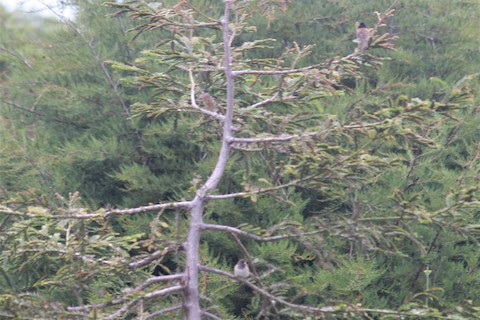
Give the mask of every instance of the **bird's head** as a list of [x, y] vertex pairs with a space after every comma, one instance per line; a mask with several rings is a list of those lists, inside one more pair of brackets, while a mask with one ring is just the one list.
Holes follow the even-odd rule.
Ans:
[[367, 27], [365, 23], [363, 22], [361, 22], [358, 26], [358, 28], [366, 28]]

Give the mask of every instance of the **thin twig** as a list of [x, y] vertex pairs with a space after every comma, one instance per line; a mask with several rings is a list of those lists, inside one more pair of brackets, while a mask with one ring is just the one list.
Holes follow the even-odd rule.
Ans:
[[171, 307], [156, 311], [150, 314], [144, 318], [142, 319], [147, 320], [152, 319], [160, 315], [178, 310], [182, 308], [183, 307], [179, 304]]
[[230, 143], [256, 143], [277, 142], [286, 142], [290, 141], [294, 139], [300, 139], [314, 136], [318, 134], [318, 132], [310, 132], [305, 134], [293, 135], [283, 134], [279, 136], [266, 137], [262, 138], [237, 138], [231, 137], [233, 138], [228, 139]]
[[234, 227], [222, 225], [210, 224], [203, 224], [202, 227], [203, 230], [212, 230], [225, 232], [242, 236], [255, 240], [265, 242], [275, 241], [284, 239], [300, 237], [312, 235], [317, 234], [323, 232], [323, 230], [317, 230], [303, 233], [299, 234], [289, 234], [270, 236], [262, 236], [244, 231]]
[[280, 70], [236, 70], [231, 73], [235, 76], [248, 74], [265, 75], [279, 75], [286, 74], [299, 73], [314, 69], [322, 65], [320, 64], [316, 65], [312, 65], [307, 67], [294, 69]]
[[252, 110], [269, 103], [276, 101], [278, 101], [279, 96], [278, 93], [275, 93], [273, 96], [264, 100], [249, 106], [242, 109], [241, 111], [246, 110]]
[[21, 55], [10, 50], [2, 47], [0, 47], [0, 51], [3, 51], [17, 58], [18, 59], [31, 70], [33, 70], [32, 66], [31, 66], [27, 60], [22, 57], [21, 56]]
[[137, 261], [128, 264], [128, 268], [134, 269], [142, 267], [147, 265], [165, 255], [170, 252], [174, 250], [176, 250], [176, 248], [166, 247], [162, 250], [159, 250], [154, 252], [148, 256]]
[[258, 194], [267, 193], [274, 191], [282, 190], [288, 187], [293, 186], [297, 186], [301, 184], [306, 181], [313, 179], [320, 174], [316, 173], [303, 178], [294, 180], [288, 183], [282, 184], [277, 186], [265, 188], [256, 188], [255, 190], [251, 190], [242, 192], [227, 194], [213, 195], [209, 195], [206, 197], [210, 200], [222, 200], [236, 198], [245, 198], [250, 196], [254, 194]]
[[102, 318], [102, 319], [106, 320], [117, 319], [127, 312], [135, 305], [141, 301], [145, 299], [149, 299], [154, 298], [172, 293], [173, 292], [179, 291], [183, 289], [183, 286], [177, 285], [179, 286], [174, 286], [155, 291], [155, 292], [150, 293], [146, 294], [142, 297], [139, 297], [134, 299], [125, 305], [114, 313], [109, 315], [109, 316]]
[[217, 316], [205, 311], [200, 312], [202, 313], [202, 315], [213, 319], [216, 320], [222, 320], [222, 318], [218, 317]]
[[[35, 115], [41, 117], [45, 117], [45, 114], [43, 114], [39, 112], [33, 110], [20, 105], [17, 103], [11, 101], [7, 101], [3, 100], [3, 102], [16, 108], [21, 110]], [[52, 121], [73, 126], [80, 129], [86, 129], [89, 127], [85, 126], [81, 126], [73, 122], [67, 121], [57, 118], [53, 118]]]

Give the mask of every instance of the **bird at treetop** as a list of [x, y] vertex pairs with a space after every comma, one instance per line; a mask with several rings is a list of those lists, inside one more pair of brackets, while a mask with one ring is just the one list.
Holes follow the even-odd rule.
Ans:
[[356, 41], [358, 44], [358, 50], [362, 51], [368, 48], [369, 42], [371, 35], [370, 30], [367, 28], [365, 23], [361, 22], [358, 26], [356, 31], [356, 35], [357, 37]]
[[240, 259], [237, 263], [234, 268], [234, 274], [237, 278], [244, 279], [248, 278], [249, 274], [250, 276], [250, 271], [248, 265], [246, 261], [242, 259]]

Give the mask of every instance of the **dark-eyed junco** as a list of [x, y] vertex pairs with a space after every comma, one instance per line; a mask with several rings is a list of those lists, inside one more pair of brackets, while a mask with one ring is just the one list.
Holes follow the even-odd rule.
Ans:
[[234, 274], [237, 278], [246, 279], [247, 279], [250, 274], [250, 273], [248, 265], [246, 261], [242, 259], [240, 259], [237, 263], [234, 268]]

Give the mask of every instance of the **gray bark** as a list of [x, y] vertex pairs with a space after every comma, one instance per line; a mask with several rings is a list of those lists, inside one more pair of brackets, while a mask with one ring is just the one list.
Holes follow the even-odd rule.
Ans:
[[212, 192], [217, 186], [221, 179], [230, 156], [232, 133], [232, 124], [234, 104], [234, 75], [231, 68], [231, 60], [229, 26], [229, 19], [231, 0], [225, 0], [225, 6], [224, 16], [221, 22], [224, 46], [224, 70], [227, 84], [226, 109], [225, 118], [223, 122], [223, 130], [222, 145], [215, 168], [209, 178], [201, 188], [197, 190], [196, 196], [192, 202], [190, 213], [190, 222], [187, 240], [185, 244], [186, 258], [186, 263], [184, 291], [184, 301], [185, 319], [190, 320], [201, 320], [200, 297], [198, 289], [199, 259], [199, 247], [203, 222], [203, 214], [207, 199], [208, 194]]

